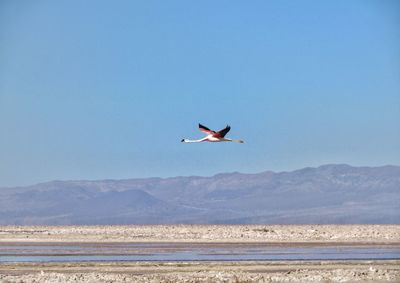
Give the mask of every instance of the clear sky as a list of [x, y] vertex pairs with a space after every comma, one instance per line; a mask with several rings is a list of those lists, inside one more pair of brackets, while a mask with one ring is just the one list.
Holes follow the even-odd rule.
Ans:
[[[331, 163], [347, 163], [351, 165], [374, 166], [400, 163], [400, 1], [339, 0], [323, 1], [96, 1], [47, 0], [27, 1], [1, 0], [0, 5], [0, 186], [24, 185], [57, 179], [94, 179], [189, 175], [211, 175], [222, 172], [258, 172], [268, 170], [280, 171]], [[197, 129], [198, 122], [217, 130], [228, 124], [232, 127], [228, 137], [246, 140], [245, 144], [227, 143], [181, 144], [181, 138], [199, 138], [203, 136]]]

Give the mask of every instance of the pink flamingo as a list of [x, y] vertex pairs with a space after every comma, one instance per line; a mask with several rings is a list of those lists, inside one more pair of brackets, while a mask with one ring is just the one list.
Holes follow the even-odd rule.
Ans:
[[223, 129], [217, 132], [210, 129], [200, 124], [199, 125], [199, 130], [207, 134], [207, 136], [201, 139], [196, 140], [182, 139], [181, 142], [188, 143], [194, 143], [207, 141], [208, 142], [221, 142], [225, 141], [232, 142], [244, 143], [244, 141], [240, 140], [235, 140], [227, 138], [225, 138], [225, 136], [230, 130], [230, 126], [228, 125]]

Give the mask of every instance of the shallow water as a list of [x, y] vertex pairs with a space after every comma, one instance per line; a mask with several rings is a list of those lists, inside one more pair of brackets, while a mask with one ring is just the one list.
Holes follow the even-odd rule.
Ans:
[[0, 245], [0, 262], [61, 262], [84, 261], [219, 261], [284, 260], [349, 260], [360, 259], [367, 260], [400, 259], [400, 246], [352, 245], [296, 245], [260, 244], [203, 244], [181, 243], [109, 243], [105, 244], [91, 243], [78, 244], [74, 243], [58, 244], [37, 243], [33, 244], [20, 244]]

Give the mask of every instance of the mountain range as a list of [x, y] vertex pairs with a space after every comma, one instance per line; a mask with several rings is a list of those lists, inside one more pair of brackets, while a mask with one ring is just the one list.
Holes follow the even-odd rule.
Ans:
[[0, 225], [52, 225], [87, 224], [222, 224], [360, 224], [400, 224], [400, 166], [364, 167], [356, 167], [340, 164], [338, 165], [325, 165], [315, 168], [306, 168], [290, 172], [276, 172], [268, 171], [255, 174], [245, 174], [236, 172], [219, 174], [209, 177], [192, 176], [184, 177], [83, 181], [53, 181], [24, 187], [0, 188]]

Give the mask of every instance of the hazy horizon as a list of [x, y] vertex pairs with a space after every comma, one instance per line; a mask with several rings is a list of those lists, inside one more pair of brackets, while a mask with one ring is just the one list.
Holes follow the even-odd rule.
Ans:
[[326, 165], [315, 168], [306, 168], [290, 172], [274, 172], [254, 174], [219, 174], [209, 177], [193, 176], [189, 177], [109, 180], [73, 180], [41, 183], [25, 187], [4, 188], [0, 190], [0, 224], [7, 225], [132, 224], [229, 224], [249, 224], [253, 223], [276, 224], [400, 224], [400, 166], [370, 167], [354, 167], [347, 165]]
[[208, 175], [182, 175], [160, 176], [148, 176], [138, 177], [116, 178], [107, 178], [109, 177], [94, 179], [85, 178], [79, 179], [54, 179], [44, 180], [39, 182], [27, 184], [23, 184], [10, 186], [0, 186], [0, 188], [6, 188], [21, 187], [32, 186], [52, 182], [56, 182], [81, 181], [85, 182], [108, 181], [134, 180], [145, 179], [153, 179], [151, 178], [160, 179], [169, 179], [174, 178], [181, 177], [185, 178], [190, 177], [211, 178], [219, 175], [232, 174], [236, 174], [255, 175], [267, 172], [276, 173], [289, 173], [298, 171], [306, 169], [317, 169], [321, 167], [334, 166], [347, 166], [355, 168], [371, 168], [394, 167], [400, 167], [400, 165], [394, 164], [387, 164], [375, 166], [363, 165], [357, 165], [342, 163], [322, 164], [315, 166], [308, 166], [294, 169], [290, 170], [270, 170], [268, 169], [255, 172], [230, 171], [222, 172], [216, 172], [212, 174]]

